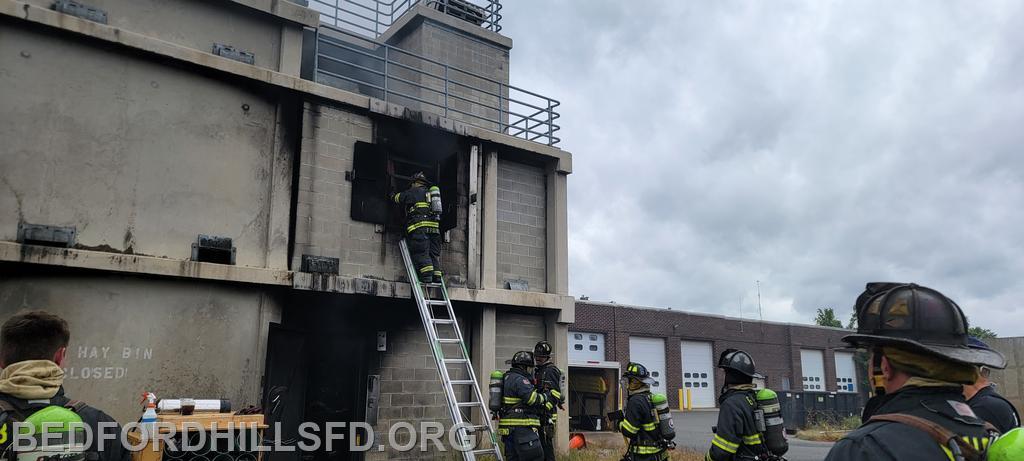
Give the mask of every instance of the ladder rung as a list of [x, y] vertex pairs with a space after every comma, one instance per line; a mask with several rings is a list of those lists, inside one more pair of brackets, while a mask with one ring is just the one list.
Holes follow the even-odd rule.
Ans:
[[431, 305], [447, 305], [447, 301], [441, 300], [425, 300], [426, 304]]
[[428, 288], [440, 288], [441, 286], [441, 284], [433, 283], [420, 283], [421, 286]]
[[481, 449], [473, 450], [472, 453], [475, 454], [494, 454], [496, 450], [497, 449], [491, 448], [489, 449]]
[[468, 362], [468, 360], [464, 358], [452, 358], [450, 359], [444, 359], [445, 364], [446, 363], [464, 363]]
[[448, 344], [457, 344], [461, 343], [461, 340], [454, 338], [443, 338], [438, 340], [439, 343]]
[[432, 322], [438, 324], [452, 324], [455, 322], [451, 319], [431, 319]]
[[456, 404], [460, 407], [470, 407], [474, 406], [483, 405], [479, 402], [460, 402]]
[[456, 385], [470, 385], [474, 384], [474, 381], [470, 380], [453, 380], [452, 379], [451, 384]]

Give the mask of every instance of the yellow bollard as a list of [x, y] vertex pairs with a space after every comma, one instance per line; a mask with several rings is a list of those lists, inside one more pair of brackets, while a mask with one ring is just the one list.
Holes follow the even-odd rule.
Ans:
[[683, 390], [681, 387], [679, 390], [678, 388], [678, 393], [679, 411], [683, 411], [684, 409], [684, 403]]
[[692, 410], [692, 393], [691, 389], [686, 389], [686, 410], [688, 411]]

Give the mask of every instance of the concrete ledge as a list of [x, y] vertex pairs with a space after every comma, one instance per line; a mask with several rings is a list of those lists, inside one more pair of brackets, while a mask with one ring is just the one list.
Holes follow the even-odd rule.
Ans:
[[396, 118], [409, 119], [457, 133], [510, 146], [557, 159], [559, 172], [571, 173], [571, 154], [563, 150], [489, 130], [468, 125], [427, 112], [413, 111], [403, 106], [388, 104], [372, 98], [267, 69], [242, 63], [133, 32], [89, 21], [22, 2], [11, 0], [0, 0], [0, 15], [7, 16], [121, 45], [179, 61], [208, 68], [227, 74], [252, 80], [284, 89]]
[[316, 28], [319, 24], [320, 13], [314, 10], [286, 0], [229, 0], [229, 1], [293, 22], [309, 27]]
[[175, 277], [287, 286], [292, 285], [292, 275], [289, 271], [226, 265], [135, 255], [75, 249], [69, 249], [27, 245], [11, 242], [0, 242], [0, 261], [48, 265], [66, 267]]
[[[402, 282], [363, 278], [301, 272], [295, 272], [293, 278], [293, 288], [297, 289], [335, 293], [354, 294], [400, 298], [412, 298], [411, 285], [406, 282]], [[462, 288], [449, 288], [449, 295], [453, 301], [462, 301], [557, 310], [561, 312], [559, 322], [571, 322], [574, 315], [575, 300], [570, 296], [541, 293], [504, 290], [477, 290]]]

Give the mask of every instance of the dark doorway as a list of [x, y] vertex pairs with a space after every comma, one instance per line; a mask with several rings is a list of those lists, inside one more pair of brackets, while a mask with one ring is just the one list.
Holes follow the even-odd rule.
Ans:
[[[296, 296], [282, 315], [282, 323], [272, 325], [268, 342], [266, 377], [264, 386], [266, 411], [273, 410], [272, 394], [279, 395], [284, 408], [277, 411], [281, 427], [280, 441], [294, 441], [298, 436], [298, 426], [304, 422], [314, 423], [321, 429], [328, 422], [352, 422], [365, 420], [365, 388], [368, 356], [373, 357], [372, 349], [375, 339], [375, 333], [366, 320], [369, 316], [367, 307], [342, 307], [338, 297], [311, 293]], [[270, 461], [353, 461], [361, 459], [360, 454], [349, 452], [348, 429], [345, 440], [335, 443], [329, 453], [324, 446], [317, 452], [270, 453]]]

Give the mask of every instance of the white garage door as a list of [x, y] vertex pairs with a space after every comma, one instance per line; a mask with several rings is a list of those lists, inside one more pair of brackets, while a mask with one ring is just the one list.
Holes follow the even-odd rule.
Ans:
[[652, 392], [665, 394], [666, 384], [665, 371], [666, 367], [665, 356], [664, 339], [658, 338], [630, 337], [630, 361], [639, 363], [645, 366], [648, 370], [652, 378], [656, 381], [656, 385], [652, 387]]
[[708, 342], [681, 341], [681, 364], [683, 389], [684, 393], [689, 389], [691, 393], [691, 403], [694, 408], [715, 408], [714, 368], [712, 344]]
[[605, 338], [603, 333], [594, 333], [578, 332], [568, 331], [568, 355], [570, 362], [574, 363], [590, 361], [605, 361]]
[[826, 390], [824, 373], [823, 352], [819, 350], [805, 350], [801, 349], [801, 365], [803, 376], [803, 390], [808, 391], [819, 391], [823, 392]]
[[848, 392], [852, 393], [857, 392], [856, 375], [856, 368], [854, 360], [854, 354], [849, 352], [835, 352], [837, 390], [840, 392]]

